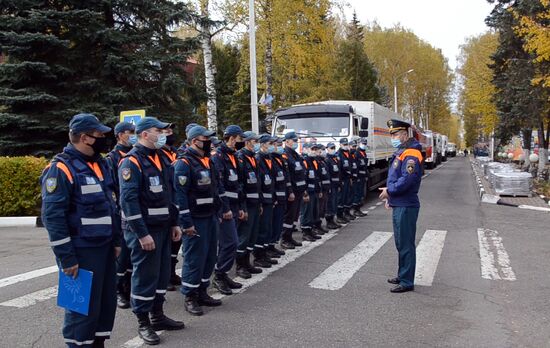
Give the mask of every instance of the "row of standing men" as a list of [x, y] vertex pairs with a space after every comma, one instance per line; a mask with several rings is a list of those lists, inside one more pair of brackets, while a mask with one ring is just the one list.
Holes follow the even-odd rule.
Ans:
[[[191, 124], [186, 127], [186, 141], [178, 150], [174, 146], [176, 140], [172, 125], [151, 117], [142, 118], [136, 126], [123, 122], [115, 126], [117, 145], [107, 156], [106, 167], [98, 157], [105, 129], [93, 115], [76, 115], [69, 126], [71, 142], [43, 174], [43, 218], [60, 267], [66, 273], [75, 262], [93, 269], [95, 277], [103, 277], [103, 292], [111, 293], [113, 288], [110, 276], [108, 257], [100, 261], [79, 251], [107, 237], [107, 232], [92, 231], [98, 215], [97, 206], [111, 192], [116, 203], [110, 220], [112, 244], [122, 249], [116, 260], [116, 302], [121, 309], [131, 307], [138, 319], [138, 334], [146, 344], [154, 345], [160, 342], [157, 330], [176, 330], [184, 328], [183, 322], [168, 318], [162, 310], [166, 292], [178, 286], [185, 297], [184, 306], [191, 315], [203, 315], [202, 306], [220, 306], [221, 301], [210, 296], [207, 291], [213, 274], [213, 285], [222, 293], [228, 295], [243, 285], [227, 276], [236, 262], [236, 275], [246, 279], [277, 263], [286, 250], [303, 246], [292, 235], [300, 225], [303, 240], [314, 242], [323, 234], [366, 214], [359, 209], [366, 194], [368, 171], [365, 139], [341, 139], [338, 151], [335, 144], [302, 143], [302, 153], [297, 152], [300, 138], [292, 131], [280, 138], [241, 130], [240, 126], [230, 125], [223, 131], [223, 139], [217, 140], [214, 133], [199, 125]], [[89, 316], [85, 319], [69, 310], [66, 314], [63, 333], [68, 346], [102, 346], [104, 340], [110, 336], [116, 305], [110, 300], [92, 302]], [[84, 207], [73, 214], [91, 230], [87, 235], [77, 223], [70, 222], [67, 232], [58, 230], [53, 218], [59, 201], [58, 184], [62, 189], [63, 199], [94, 207], [93, 213]], [[181, 277], [176, 274], [177, 257], [181, 248], [183, 256]], [[78, 149], [86, 149], [81, 142], [92, 149], [90, 156], [82, 156]], [[76, 182], [77, 189], [68, 176], [77, 176], [92, 169]], [[96, 193], [95, 201], [85, 198], [85, 193]], [[66, 255], [78, 255], [75, 261]], [[87, 136], [94, 141], [87, 145]]]

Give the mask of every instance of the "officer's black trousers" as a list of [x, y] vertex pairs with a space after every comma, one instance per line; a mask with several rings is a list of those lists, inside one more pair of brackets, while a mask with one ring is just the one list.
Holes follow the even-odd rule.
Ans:
[[283, 239], [287, 239], [291, 237], [294, 226], [297, 225], [300, 212], [300, 209], [303, 199], [304, 190], [299, 192], [295, 192], [295, 200], [291, 202], [291, 201], [288, 202], [284, 220], [283, 229]]

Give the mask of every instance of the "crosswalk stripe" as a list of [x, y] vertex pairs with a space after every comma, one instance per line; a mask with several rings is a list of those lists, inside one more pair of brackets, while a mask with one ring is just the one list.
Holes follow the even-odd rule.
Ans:
[[59, 267], [55, 265], [52, 266], [24, 273], [19, 274], [12, 276], [6, 278], [0, 279], [0, 288], [11, 285], [45, 275], [57, 272]]
[[309, 283], [309, 287], [327, 290], [337, 290], [343, 287], [353, 276], [391, 237], [393, 233], [387, 232], [374, 232], [366, 238], [346, 254], [329, 267]]
[[51, 287], [34, 292], [17, 298], [0, 303], [0, 306], [21, 308], [25, 308], [36, 304], [36, 303], [45, 301], [57, 296], [57, 286]]
[[481, 228], [477, 228], [480, 252], [481, 270], [481, 274], [482, 278], [492, 280], [499, 280], [516, 281], [516, 276], [511, 266], [509, 256], [504, 247], [502, 240], [497, 231]]
[[416, 268], [414, 285], [431, 286], [434, 278], [443, 248], [447, 232], [442, 230], [426, 230], [421, 240], [416, 249]]

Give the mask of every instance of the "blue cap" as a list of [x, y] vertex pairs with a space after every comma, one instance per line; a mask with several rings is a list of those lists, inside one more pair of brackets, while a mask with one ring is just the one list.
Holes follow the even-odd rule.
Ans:
[[258, 140], [258, 138], [259, 138], [257, 134], [251, 131], [247, 131], [243, 133], [243, 140], [245, 141], [254, 140]]
[[334, 148], [336, 147], [335, 143], [331, 142], [329, 142], [326, 147], [329, 148], [335, 147]]
[[171, 125], [168, 123], [162, 122], [156, 118], [154, 117], [144, 117], [137, 122], [136, 127], [136, 132], [139, 134], [144, 131], [153, 128], [164, 129], [169, 127]]
[[185, 133], [188, 134], [189, 130], [192, 128], [196, 126], [198, 126], [198, 124], [196, 123], [191, 123], [187, 125], [185, 129]]
[[114, 134], [117, 135], [126, 131], [135, 131], [135, 125], [129, 122], [127, 122], [123, 121], [116, 124], [114, 128]]
[[217, 146], [223, 142], [219, 139], [220, 138], [213, 136], [215, 137], [211, 137], [211, 141], [212, 145]]
[[311, 148], [313, 144], [309, 142], [305, 142], [304, 144], [303, 142], [302, 148], [305, 149], [309, 149]]
[[215, 131], [211, 131], [202, 126], [198, 125], [197, 125], [193, 127], [187, 132], [187, 140], [191, 140], [199, 136], [211, 137], [215, 135]]
[[360, 142], [363, 144], [367, 144], [368, 142], [367, 138], [365, 137], [364, 137], [360, 139]]
[[322, 145], [320, 144], [314, 143], [312, 144], [311, 145], [311, 149], [314, 150], [321, 149]]
[[284, 138], [282, 137], [273, 137], [277, 140], [273, 140], [278, 144], [282, 144], [284, 140]]
[[224, 136], [234, 136], [243, 135], [243, 132], [240, 126], [236, 125], [229, 125], [224, 131]]
[[339, 142], [341, 143], [339, 144], [346, 145], [348, 144], [348, 139], [346, 138], [341, 138]]
[[355, 140], [353, 140], [349, 142], [349, 145], [352, 146], [357, 146], [357, 141]]
[[79, 134], [83, 133], [87, 131], [98, 131], [102, 133], [106, 133], [111, 131], [111, 128], [106, 126], [100, 122], [98, 118], [91, 114], [78, 114], [74, 115], [69, 124], [69, 128], [72, 134]]
[[260, 135], [258, 140], [259, 140], [260, 143], [264, 143], [273, 142], [277, 139], [276, 138], [271, 136], [271, 135], [265, 133]]
[[292, 131], [290, 132], [289, 132], [284, 135], [284, 139], [287, 140], [298, 140], [298, 138], [297, 134], [293, 131]]

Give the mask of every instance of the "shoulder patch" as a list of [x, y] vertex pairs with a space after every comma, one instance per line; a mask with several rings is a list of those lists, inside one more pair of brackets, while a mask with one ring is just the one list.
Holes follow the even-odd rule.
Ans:
[[57, 178], [53, 177], [52, 178], [48, 178], [46, 181], [46, 189], [48, 193], [52, 193], [56, 190], [57, 186]]
[[399, 163], [399, 162], [396, 158], [393, 163], [393, 167], [396, 168], [398, 167]]
[[184, 186], [185, 185], [187, 181], [187, 177], [185, 176], [178, 176], [178, 181], [181, 186]]
[[126, 181], [128, 181], [131, 177], [131, 172], [130, 168], [123, 168], [121, 171], [122, 178]]
[[415, 171], [416, 163], [414, 160], [410, 159], [409, 159], [406, 164], [406, 169], [409, 174], [411, 174]]

